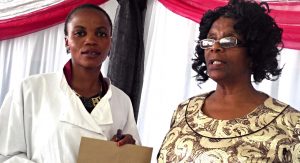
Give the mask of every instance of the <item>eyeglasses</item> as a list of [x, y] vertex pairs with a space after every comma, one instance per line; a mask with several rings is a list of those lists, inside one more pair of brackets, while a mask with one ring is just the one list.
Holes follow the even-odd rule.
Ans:
[[241, 47], [243, 46], [243, 43], [235, 37], [225, 37], [223, 38], [222, 38], [218, 40], [212, 39], [208, 39], [210, 38], [200, 40], [198, 44], [199, 44], [199, 45], [202, 49], [206, 49], [211, 48], [216, 42], [220, 42], [219, 43], [222, 48], [230, 48], [238, 46]]

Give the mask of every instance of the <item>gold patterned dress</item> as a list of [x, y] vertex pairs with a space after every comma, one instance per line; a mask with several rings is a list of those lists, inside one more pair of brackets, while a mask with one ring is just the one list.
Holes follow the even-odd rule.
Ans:
[[165, 138], [158, 154], [158, 163], [221, 163], [225, 163], [264, 162], [300, 162], [300, 112], [285, 104], [275, 99], [270, 97], [265, 100], [263, 104], [259, 106], [253, 111], [244, 117], [230, 120], [222, 120], [214, 119], [203, 114], [201, 108], [206, 98], [210, 93], [205, 94], [193, 97], [179, 105], [173, 115], [170, 129]]

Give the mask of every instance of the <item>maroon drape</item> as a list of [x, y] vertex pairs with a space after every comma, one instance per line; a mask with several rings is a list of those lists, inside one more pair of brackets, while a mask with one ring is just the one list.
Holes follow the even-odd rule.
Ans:
[[65, 0], [61, 2], [52, 6], [48, 7], [26, 14], [8, 19], [6, 19], [0, 20], [0, 40], [3, 40], [21, 36], [34, 32], [41, 30], [60, 23], [63, 22], [69, 12], [75, 7], [82, 4], [87, 3], [99, 5], [109, 0]]
[[[271, 10], [271, 15], [275, 20], [278, 24], [284, 30], [283, 35], [283, 40], [285, 49], [286, 48], [296, 49], [300, 50], [300, 1], [296, 2], [297, 1], [278, 1], [278, 2], [272, 1], [274, 2], [268, 2]], [[213, 9], [218, 6], [222, 6], [228, 3], [228, 0], [159, 0], [164, 6], [173, 12], [177, 14], [192, 20], [196, 22], [199, 22], [204, 12], [209, 9]]]

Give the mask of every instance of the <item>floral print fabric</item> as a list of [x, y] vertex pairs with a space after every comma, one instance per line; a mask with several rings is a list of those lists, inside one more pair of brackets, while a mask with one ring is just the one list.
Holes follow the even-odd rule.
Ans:
[[164, 140], [158, 155], [158, 163], [175, 163], [179, 162], [186, 163], [209, 163], [228, 162], [232, 163], [257, 162], [300, 162], [300, 112], [285, 104], [271, 97], [265, 100], [263, 104], [259, 106], [253, 111], [244, 117], [230, 120], [222, 120], [214, 119], [203, 114], [201, 109], [205, 99], [209, 93], [193, 97], [179, 105], [172, 118], [171, 127]]

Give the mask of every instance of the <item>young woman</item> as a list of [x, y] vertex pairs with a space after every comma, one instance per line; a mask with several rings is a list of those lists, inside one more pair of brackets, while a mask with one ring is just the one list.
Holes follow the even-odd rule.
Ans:
[[[118, 145], [131, 144], [140, 144], [132, 107], [129, 97], [123, 92], [111, 84], [109, 79], [103, 78], [100, 69], [103, 62], [107, 57], [111, 46], [112, 23], [108, 15], [104, 10], [97, 6], [86, 4], [76, 8], [70, 12], [65, 22], [65, 44], [67, 51], [71, 54], [71, 58], [64, 67], [63, 71], [56, 73], [51, 73], [32, 76], [22, 82], [20, 86], [13, 91], [9, 92], [0, 110], [0, 162], [6, 161], [16, 163], [32, 162], [55, 163], [69, 163], [76, 162], [80, 143], [82, 137], [87, 137], [105, 140], [111, 140], [116, 141]], [[124, 134], [116, 140], [116, 134], [120, 128]]]

